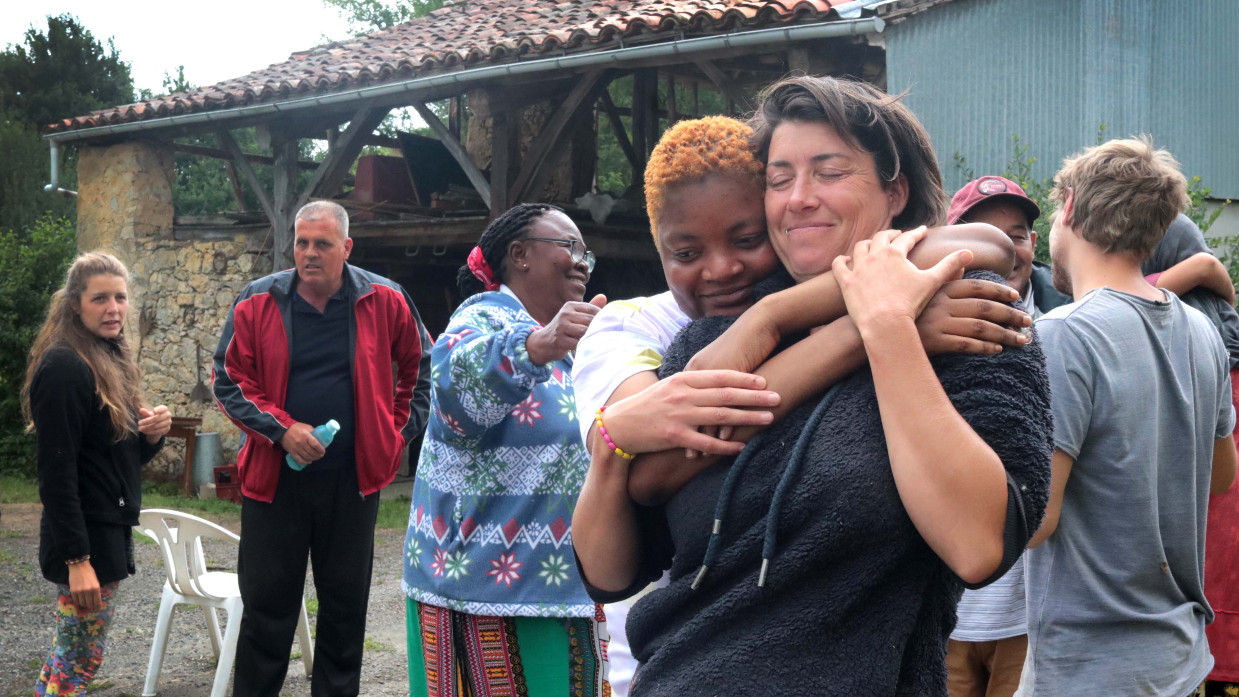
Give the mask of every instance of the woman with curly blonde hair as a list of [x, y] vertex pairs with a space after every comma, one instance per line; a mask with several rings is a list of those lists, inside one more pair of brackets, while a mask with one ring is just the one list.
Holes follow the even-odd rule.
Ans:
[[150, 409], [143, 406], [139, 373], [123, 330], [128, 308], [128, 271], [114, 256], [97, 252], [79, 255], [68, 271], [65, 285], [53, 295], [46, 320], [33, 345], [21, 397], [24, 416], [37, 438], [39, 492], [43, 507], [40, 529], [39, 561], [44, 577], [59, 587], [56, 635], [36, 686], [37, 696], [84, 694], [100, 665], [118, 583], [135, 571], [131, 527], [137, 523], [141, 505], [141, 466], [157, 453], [171, 425], [171, 415], [163, 405]]

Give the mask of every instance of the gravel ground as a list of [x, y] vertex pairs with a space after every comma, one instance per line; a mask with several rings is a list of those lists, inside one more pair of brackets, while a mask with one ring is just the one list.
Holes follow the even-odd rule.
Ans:
[[[37, 564], [39, 504], [5, 504], [0, 519], [0, 697], [29, 695], [48, 652], [55, 623], [56, 588], [41, 577]], [[120, 584], [117, 608], [103, 662], [92, 688], [92, 695], [115, 697], [141, 694], [165, 575], [157, 546], [138, 542], [136, 549], [137, 574]], [[407, 695], [404, 595], [400, 589], [403, 530], [379, 530], [376, 534], [375, 570], [369, 605], [361, 695]], [[214, 660], [202, 611], [179, 606], [175, 614], [157, 692], [163, 697], [196, 697], [208, 694], [214, 677]], [[310, 690], [300, 658], [291, 661], [282, 696], [308, 697]], [[223, 544], [206, 549], [207, 565], [235, 571], [235, 547]], [[239, 517], [213, 520], [239, 533]], [[315, 597], [312, 581], [307, 583], [307, 602]]]

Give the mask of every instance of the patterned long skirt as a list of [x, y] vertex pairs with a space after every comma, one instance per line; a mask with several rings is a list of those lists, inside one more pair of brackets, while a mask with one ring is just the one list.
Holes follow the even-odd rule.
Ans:
[[41, 671], [35, 690], [37, 697], [84, 694], [102, 661], [108, 628], [112, 620], [118, 581], [101, 587], [102, 606], [96, 612], [88, 612], [75, 603], [68, 585], [58, 585], [59, 594], [56, 631], [50, 653]]
[[605, 619], [600, 605], [594, 618], [543, 618], [478, 616], [417, 602], [409, 598], [406, 611], [410, 689], [410, 697], [521, 697], [530, 696], [611, 697], [607, 676]]

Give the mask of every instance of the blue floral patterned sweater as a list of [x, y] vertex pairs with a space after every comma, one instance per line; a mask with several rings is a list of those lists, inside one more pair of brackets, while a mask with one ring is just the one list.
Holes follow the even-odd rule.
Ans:
[[527, 334], [540, 327], [509, 289], [504, 288], [472, 296], [458, 308], [432, 350], [432, 410], [418, 465], [405, 544], [403, 588], [413, 600], [478, 615], [554, 617], [594, 617], [594, 608], [576, 570], [571, 543], [571, 516], [590, 461], [581, 440], [571, 380], [571, 357], [542, 366], [531, 363], [525, 347]]

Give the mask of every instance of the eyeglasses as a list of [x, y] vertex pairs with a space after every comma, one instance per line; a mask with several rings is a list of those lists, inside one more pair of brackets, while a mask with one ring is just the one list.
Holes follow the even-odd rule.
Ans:
[[587, 250], [583, 242], [578, 240], [570, 239], [539, 237], [526, 237], [521, 241], [538, 241], [551, 243], [569, 250], [573, 264], [577, 264], [583, 261], [587, 267], [587, 272], [592, 273], [596, 264], [596, 258], [593, 252]]

